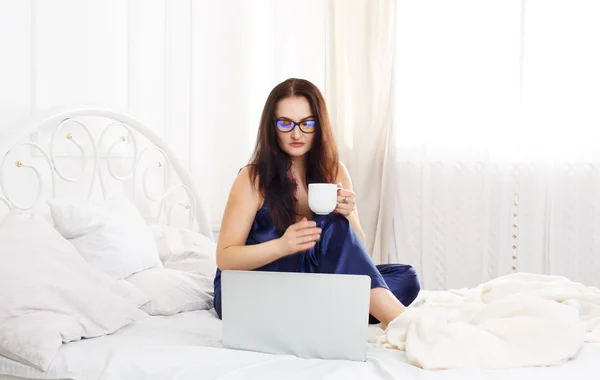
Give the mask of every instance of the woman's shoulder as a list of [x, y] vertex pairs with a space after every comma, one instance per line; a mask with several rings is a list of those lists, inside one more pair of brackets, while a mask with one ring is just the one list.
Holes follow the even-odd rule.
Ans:
[[339, 172], [343, 171], [348, 172], [347, 168], [344, 163], [340, 160], [339, 162], [338, 160], [338, 170]]
[[253, 188], [258, 191], [260, 179], [260, 175], [255, 164], [248, 164], [239, 169], [236, 180], [240, 179], [247, 184], [252, 185]]
[[243, 166], [245, 167], [240, 168], [238, 172], [234, 181], [234, 186], [243, 188], [246, 190], [254, 190], [252, 191], [258, 190], [258, 176], [255, 176], [254, 168], [249, 165]]
[[243, 192], [249, 197], [257, 204], [259, 208], [263, 205], [263, 198], [259, 189], [259, 180], [258, 173], [255, 173], [255, 167], [252, 165], [246, 165], [239, 170], [237, 175], [232, 186], [232, 190], [238, 192]]
[[256, 169], [257, 165], [255, 164], [249, 163], [251, 164], [247, 164], [239, 169], [238, 173], [241, 173], [243, 171], [254, 171]]
[[342, 161], [338, 161], [337, 174], [337, 181], [335, 182], [340, 182], [350, 181], [350, 172]]

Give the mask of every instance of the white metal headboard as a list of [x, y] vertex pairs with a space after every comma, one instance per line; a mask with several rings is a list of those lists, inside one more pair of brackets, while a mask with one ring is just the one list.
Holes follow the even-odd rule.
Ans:
[[[108, 181], [129, 182], [134, 198], [139, 197], [140, 189], [145, 202], [153, 204], [155, 209], [154, 219], [158, 222], [165, 218], [168, 224], [175, 208], [186, 211], [188, 227], [213, 239], [212, 231], [197, 188], [189, 173], [180, 163], [172, 148], [152, 130], [140, 121], [125, 112], [103, 107], [89, 107], [67, 108], [63, 107], [46, 111], [37, 115], [21, 128], [22, 133], [9, 141], [0, 141], [0, 152], [2, 159], [0, 166], [0, 204], [4, 204], [11, 210], [31, 210], [42, 201], [46, 182], [44, 174], [49, 177], [51, 198], [57, 198], [57, 186], [59, 179], [66, 183], [81, 183], [86, 176], [89, 184], [85, 198], [90, 200], [99, 183], [102, 196], [106, 198], [108, 191]], [[34, 175], [37, 185], [35, 200], [26, 204], [18, 202], [6, 185], [10, 179], [7, 174], [7, 165], [12, 165], [19, 170], [27, 169]], [[161, 196], [153, 196], [147, 183], [151, 169], [161, 169], [163, 190]], [[60, 163], [61, 159], [79, 160], [81, 168], [78, 176], [65, 175]], [[58, 140], [66, 141], [78, 154], [62, 154], [57, 147]], [[117, 173], [114, 161], [131, 161], [125, 174]], [[152, 153], [160, 157], [144, 167], [144, 159]], [[130, 151], [128, 155], [114, 153], [119, 149]], [[49, 140], [46, 145], [41, 139], [49, 134]], [[185, 195], [184, 201], [175, 197]], [[140, 151], [140, 145], [148, 145]], [[140, 135], [144, 141], [140, 144]]]

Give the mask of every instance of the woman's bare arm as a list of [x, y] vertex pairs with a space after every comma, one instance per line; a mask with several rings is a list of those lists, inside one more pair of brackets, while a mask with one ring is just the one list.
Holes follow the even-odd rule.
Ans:
[[218, 267], [222, 270], [252, 270], [263, 266], [284, 256], [279, 239], [275, 239], [270, 241], [254, 245], [245, 245], [248, 235], [257, 212], [261, 206], [262, 202], [258, 189], [253, 186], [250, 176], [250, 167], [245, 167], [238, 174], [232, 186], [222, 220], [217, 247], [216, 261]]

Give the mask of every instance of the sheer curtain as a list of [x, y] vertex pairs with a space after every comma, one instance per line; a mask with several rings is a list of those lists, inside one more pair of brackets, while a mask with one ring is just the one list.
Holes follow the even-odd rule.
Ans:
[[189, 142], [189, 154], [190, 168], [205, 190], [205, 203], [210, 206], [211, 222], [215, 225], [216, 235], [231, 186], [240, 168], [247, 164], [255, 144], [260, 116], [269, 92], [280, 82], [292, 77], [309, 79], [324, 92], [325, 78], [326, 4], [320, 0], [309, 0], [301, 2], [294, 0], [262, 0], [258, 1], [236, 0], [219, 1], [193, 0], [189, 3], [191, 7], [191, 86], [189, 93], [191, 105], [191, 125], [182, 142]]
[[591, 285], [600, 285], [600, 245], [596, 237], [600, 231], [600, 211], [597, 199], [600, 192], [600, 141], [598, 137], [600, 92], [600, 3], [592, 0], [521, 0], [487, 1], [399, 0], [397, 9], [393, 120], [396, 136], [396, 176], [394, 221], [388, 261], [410, 263], [419, 271], [425, 289], [440, 289], [473, 286], [497, 276], [519, 271], [564, 275]]
[[386, 252], [388, 239], [383, 238], [390, 235], [393, 209], [389, 207], [390, 192], [394, 175], [390, 170], [388, 150], [384, 148], [390, 141], [391, 123], [390, 116], [394, 43], [394, 29], [396, 13], [396, 0], [329, 0], [327, 11], [326, 97], [334, 131], [338, 144], [341, 161], [346, 165], [351, 175], [361, 222], [367, 241], [367, 249], [378, 264], [387, 260]]

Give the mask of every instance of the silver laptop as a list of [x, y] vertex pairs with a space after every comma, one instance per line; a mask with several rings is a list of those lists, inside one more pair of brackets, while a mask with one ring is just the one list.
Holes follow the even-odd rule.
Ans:
[[363, 275], [319, 274], [280, 272], [243, 271], [222, 271], [222, 296], [223, 344], [226, 348], [255, 351], [276, 354], [289, 354], [304, 358], [341, 359], [360, 361], [366, 361], [370, 287], [370, 277]]

